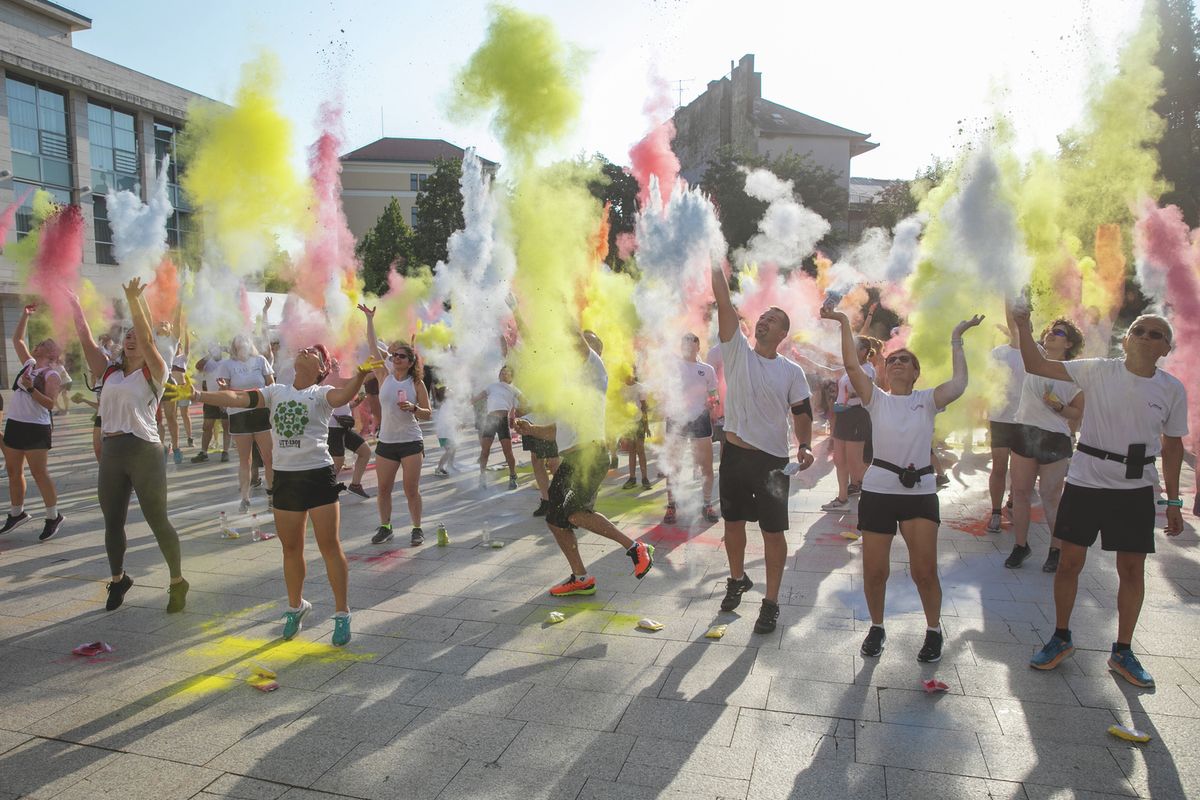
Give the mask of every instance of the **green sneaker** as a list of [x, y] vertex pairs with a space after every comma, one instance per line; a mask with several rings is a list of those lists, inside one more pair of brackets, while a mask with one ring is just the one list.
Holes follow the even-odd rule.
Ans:
[[289, 610], [285, 611], [284, 618], [283, 640], [292, 640], [302, 628], [302, 621], [304, 617], [312, 608], [311, 603], [302, 599], [299, 609], [295, 611]]
[[351, 633], [350, 624], [351, 618], [349, 613], [343, 614], [336, 614], [333, 619], [334, 623], [334, 631], [332, 637], [332, 645], [339, 647], [345, 646], [351, 639]]

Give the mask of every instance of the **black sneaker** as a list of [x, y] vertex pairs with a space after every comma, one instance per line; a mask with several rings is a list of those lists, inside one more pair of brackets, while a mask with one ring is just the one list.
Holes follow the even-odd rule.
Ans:
[[222, 451], [220, 457], [220, 463], [227, 463], [231, 460], [228, 451]]
[[879, 625], [872, 625], [860, 648], [860, 653], [865, 657], [869, 657], [874, 658], [879, 656], [884, 648], [886, 640], [886, 636], [885, 629]]
[[259, 488], [263, 486], [263, 480], [260, 476], [256, 476], [251, 479], [250, 484], [251, 488]]
[[764, 598], [761, 605], [760, 612], [753, 629], [755, 633], [762, 634], [772, 633], [776, 628], [777, 621], [780, 611], [778, 604], [774, 602]]
[[1058, 568], [1061, 550], [1057, 548], [1050, 548], [1046, 559], [1042, 567], [1042, 571], [1048, 573], [1055, 573]]
[[1028, 545], [1023, 545], [1015, 544], [1010, 555], [1005, 562], [1006, 567], [1012, 569], [1019, 568], [1026, 559], [1032, 554], [1032, 548]]
[[209, 456], [207, 452], [201, 451], [195, 455], [190, 459], [191, 463], [204, 463], [209, 461]]
[[132, 579], [125, 573], [120, 581], [114, 582], [108, 582], [107, 587], [108, 595], [106, 603], [106, 610], [111, 611], [118, 609], [122, 605], [124, 597], [128, 590], [132, 587], [133, 583]]
[[720, 607], [721, 611], [733, 611], [740, 603], [743, 596], [741, 595], [753, 587], [753, 583], [745, 573], [741, 579], [726, 578], [727, 587], [725, 596], [721, 603]]
[[861, 485], [856, 483], [848, 484], [847, 494], [851, 496], [856, 495], [861, 493]]
[[423, 532], [420, 527], [414, 527], [411, 532], [410, 543], [414, 547], [423, 544], [424, 540]]
[[45, 541], [55, 536], [64, 521], [64, 517], [60, 512], [55, 519], [45, 519], [43, 530], [38, 537], [39, 541]]
[[544, 517], [547, 513], [549, 506], [549, 500], [541, 500], [538, 506], [533, 513], [532, 516], [537, 517]]
[[167, 607], [167, 613], [177, 613], [184, 610], [186, 603], [186, 598], [190, 585], [186, 580], [179, 581], [181, 582], [169, 584], [168, 589], [168, 593], [169, 597]]
[[950, 485], [951, 481], [947, 475], [941, 474], [936, 476], [935, 483], [937, 488], [942, 488], [946, 486]]
[[394, 532], [391, 525], [381, 525], [370, 541], [374, 544], [381, 544], [388, 541], [393, 538]]
[[347, 490], [351, 493], [359, 496], [365, 499], [369, 499], [370, 495], [365, 490], [361, 484], [352, 483], [347, 486]]
[[6, 533], [25, 523], [31, 518], [27, 512], [23, 511], [16, 516], [8, 514], [4, 525], [0, 530], [0, 534]]
[[924, 663], [930, 663], [940, 661], [942, 654], [943, 634], [932, 630], [927, 630], [925, 640], [923, 646], [917, 655], [917, 661]]

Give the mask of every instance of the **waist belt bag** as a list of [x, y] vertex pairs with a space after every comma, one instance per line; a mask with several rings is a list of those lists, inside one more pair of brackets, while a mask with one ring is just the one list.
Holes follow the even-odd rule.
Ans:
[[1077, 446], [1078, 451], [1102, 460], [1109, 460], [1125, 464], [1126, 468], [1125, 479], [1142, 479], [1145, 465], [1154, 463], [1155, 458], [1146, 456], [1147, 444], [1141, 443], [1128, 445], [1126, 456], [1103, 450], [1080, 442]]
[[906, 488], [914, 488], [922, 476], [933, 474], [934, 470], [932, 464], [918, 470], [912, 463], [903, 468], [889, 462], [874, 458], [871, 463], [896, 474], [902, 486]]

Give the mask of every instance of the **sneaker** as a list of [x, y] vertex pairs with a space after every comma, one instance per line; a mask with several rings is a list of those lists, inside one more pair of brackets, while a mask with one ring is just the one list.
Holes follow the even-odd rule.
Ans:
[[239, 513], [246, 514], [250, 509], [250, 501], [247, 499], [242, 499], [239, 504]]
[[0, 534], [6, 533], [25, 523], [31, 518], [28, 512], [23, 511], [17, 515], [8, 514], [5, 523], [0, 530]]
[[351, 493], [359, 496], [365, 499], [369, 499], [371, 497], [365, 490], [361, 484], [352, 483], [347, 486], [347, 490]]
[[[648, 479], [643, 479], [641, 484], [643, 488], [648, 490], [652, 488], [652, 482]], [[1200, 516], [1199, 512], [1196, 516]]]
[[741, 579], [726, 578], [726, 593], [720, 605], [720, 610], [726, 612], [734, 610], [740, 603], [744, 593], [753, 587], [753, 583], [745, 573]]
[[718, 522], [721, 518], [719, 513], [711, 502], [704, 505], [702, 512], [702, 515], [705, 521], [712, 523]]
[[514, 490], [518, 488], [518, 485], [516, 476], [510, 476], [508, 482], [508, 490]]
[[667, 507], [663, 519], [663, 523], [668, 525], [675, 524], [677, 520], [677, 513], [676, 506], [671, 502]]
[[1058, 568], [1061, 550], [1057, 548], [1050, 548], [1048, 552], [1047, 557], [1042, 567], [1042, 571], [1048, 573], [1055, 573]]
[[220, 458], [220, 463], [227, 463], [230, 461], [230, 457], [228, 451], [222, 451]]
[[201, 451], [192, 457], [190, 460], [191, 463], [204, 463], [209, 461], [209, 456], [207, 452]]
[[389, 524], [387, 525], [380, 525], [370, 541], [374, 544], [382, 544], [392, 539], [394, 535], [393, 527]]
[[186, 580], [179, 581], [181, 582], [169, 584], [168, 589], [168, 596], [167, 613], [177, 613], [184, 610], [186, 603], [186, 598], [190, 585]]
[[289, 610], [285, 611], [283, 616], [284, 622], [284, 626], [282, 637], [285, 641], [293, 639], [302, 628], [302, 620], [312, 608], [311, 604], [306, 600], [302, 599], [299, 609], [295, 611]]
[[833, 500], [829, 501], [821, 506], [821, 510], [830, 511], [837, 510], [846, 507], [849, 502], [848, 498], [835, 498]]
[[132, 579], [125, 573], [120, 581], [114, 582], [109, 582], [106, 587], [108, 594], [106, 605], [106, 610], [111, 611], [118, 609], [122, 605], [124, 597], [128, 590], [132, 587], [133, 583]]
[[931, 663], [940, 661], [942, 656], [943, 634], [936, 631], [927, 630], [924, 643], [917, 656], [918, 661], [924, 663]]
[[1140, 688], [1155, 688], [1155, 682], [1152, 676], [1145, 669], [1131, 650], [1118, 651], [1115, 646], [1107, 662], [1109, 669], [1115, 672], [1131, 684]]
[[1030, 662], [1030, 667], [1041, 670], [1052, 670], [1063, 660], [1073, 654], [1074, 648], [1070, 640], [1065, 640], [1057, 636], [1052, 636], [1039, 652], [1033, 656]]
[[1014, 546], [1010, 555], [1005, 562], [1005, 567], [1012, 569], [1019, 568], [1026, 559], [1032, 554], [1032, 548], [1028, 545], [1020, 545], [1018, 544]]
[[622, 485], [622, 489], [627, 490], [635, 488], [637, 486], [637, 482], [634, 478], [630, 478]]
[[636, 542], [633, 547], [626, 551], [633, 562], [634, 568], [634, 574], [636, 578], [641, 579], [649, 572], [653, 564], [653, 553], [655, 548], [651, 545], [646, 544], [642, 542]]
[[544, 499], [540, 501], [538, 506], [533, 513], [532, 516], [537, 517], [544, 517], [548, 511], [549, 505], [549, 501]]
[[448, 477], [449, 474], [447, 470], [440, 468], [434, 470], [433, 474], [437, 477]]
[[250, 484], [251, 488], [259, 488], [263, 486], [263, 480], [260, 476], [256, 476], [251, 479]]
[[989, 533], [999, 533], [1001, 530], [1001, 514], [997, 512], [993, 512], [990, 517], [985, 529]]
[[936, 487], [941, 488], [948, 486], [951, 482], [950, 478], [944, 474], [938, 474], [935, 479], [935, 483]]
[[870, 628], [860, 648], [861, 656], [874, 658], [879, 657], [884, 648], [886, 640], [886, 633], [883, 626], [873, 624]]
[[773, 632], [776, 628], [777, 621], [780, 611], [778, 604], [774, 602], [764, 598], [762, 602], [759, 615], [753, 627], [754, 632], [760, 634], [765, 634]]
[[194, 447], [194, 442], [192, 437], [188, 437], [186, 441], [186, 445], [189, 449], [190, 448]]
[[334, 629], [331, 642], [333, 646], [340, 647], [344, 646], [350, 642], [351, 638], [350, 622], [351, 618], [350, 613], [335, 615], [333, 619], [334, 625]]
[[173, 449], [172, 456], [173, 460], [176, 465], [179, 465], [183, 463], [182, 451], [177, 447]]
[[549, 594], [558, 597], [580, 595], [594, 595], [596, 591], [596, 585], [594, 577], [590, 576], [584, 580], [579, 580], [572, 574], [566, 580], [550, 588]]
[[415, 547], [423, 544], [424, 540], [423, 532], [420, 527], [414, 527], [411, 532], [410, 541], [410, 545]]
[[861, 490], [861, 484], [853, 483], [849, 483], [847, 491], [848, 495], [855, 495], [860, 494]]
[[60, 512], [55, 519], [45, 519], [43, 530], [38, 537], [39, 541], [45, 541], [55, 536], [64, 521], [64, 517]]

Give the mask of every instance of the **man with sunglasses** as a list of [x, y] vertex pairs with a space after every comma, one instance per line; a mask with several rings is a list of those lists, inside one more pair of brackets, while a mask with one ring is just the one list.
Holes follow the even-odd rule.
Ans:
[[1171, 351], [1173, 331], [1166, 318], [1146, 314], [1135, 319], [1123, 341], [1124, 359], [1082, 359], [1058, 362], [1045, 358], [1033, 338], [1027, 308], [1013, 308], [1025, 368], [1030, 374], [1077, 383], [1087, 397], [1077, 448], [1071, 461], [1053, 533], [1063, 544], [1054, 586], [1057, 630], [1030, 662], [1033, 668], [1051, 670], [1074, 652], [1069, 622], [1088, 548], [1100, 537], [1103, 550], [1115, 551], [1119, 582], [1117, 599], [1118, 631], [1107, 666], [1136, 687], [1154, 688], [1154, 680], [1130, 649], [1144, 594], [1145, 555], [1155, 552], [1154, 536], [1158, 472], [1154, 462], [1161, 453], [1166, 499], [1157, 503], [1166, 507], [1166, 535], [1177, 536], [1183, 528], [1179, 481], [1184, 449], [1181, 437], [1187, 434], [1187, 403], [1185, 386], [1176, 378], [1157, 368], [1157, 362]]

